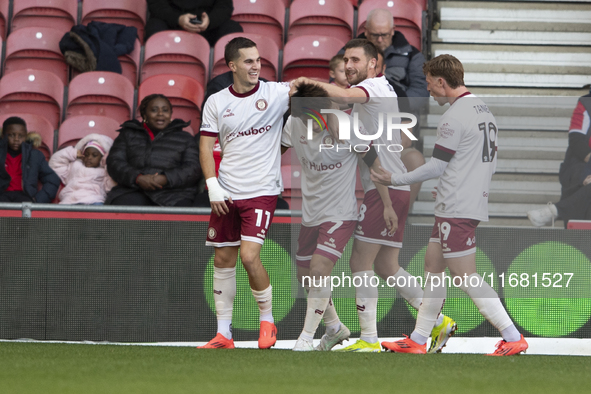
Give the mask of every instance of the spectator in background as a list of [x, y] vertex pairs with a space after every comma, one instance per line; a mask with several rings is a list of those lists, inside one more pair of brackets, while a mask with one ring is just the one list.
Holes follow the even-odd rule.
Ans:
[[[34, 149], [42, 144], [41, 136], [36, 133], [28, 133], [26, 123], [21, 117], [10, 117], [4, 121], [2, 128], [2, 137], [0, 141], [0, 162], [6, 163], [0, 170], [0, 202], [27, 202], [50, 203], [55, 196], [60, 184], [60, 179], [49, 166], [42, 152]], [[38, 187], [40, 182], [42, 186], [39, 191]]]
[[239, 23], [230, 19], [233, 11], [233, 4], [232, 0], [147, 0], [150, 15], [145, 28], [145, 40], [157, 32], [168, 30], [184, 30], [193, 33], [201, 34], [209, 43], [213, 47], [219, 38], [225, 35], [232, 33], [243, 32], [242, 28]]
[[124, 122], [114, 142], [107, 159], [107, 169], [109, 174], [117, 184], [108, 194], [105, 205], [133, 205], [148, 206], [152, 205], [185, 207], [192, 206], [201, 172], [197, 146], [192, 135], [182, 129], [191, 124], [180, 119], [171, 120], [173, 109], [167, 97], [158, 93], [144, 97], [139, 108], [143, 121], [132, 120]]
[[563, 219], [566, 228], [569, 220], [591, 220], [591, 120], [590, 116], [591, 110], [591, 93], [580, 98], [573, 112], [568, 136], [569, 141], [564, 160], [560, 167], [559, 178], [562, 188], [561, 200], [555, 204], [550, 203], [544, 208], [529, 211], [527, 215], [534, 226], [539, 227], [552, 223], [556, 217]]
[[331, 83], [336, 85], [342, 88], [350, 87], [346, 77], [343, 56], [343, 54], [338, 54], [331, 58], [329, 65], [329, 75], [332, 80]]
[[[367, 38], [380, 50], [384, 53], [386, 69], [384, 74], [390, 84], [394, 87], [398, 97], [409, 97], [413, 98], [424, 97], [429, 97], [426, 81], [422, 69], [425, 59], [422, 53], [416, 48], [410, 44], [402, 33], [395, 30], [392, 13], [385, 9], [373, 9], [368, 15], [365, 26], [365, 33], [360, 34], [359, 38]], [[410, 101], [412, 111], [416, 112], [426, 101], [414, 99]], [[342, 49], [340, 53], [345, 53]]]
[[84, 137], [74, 146], [68, 146], [54, 153], [49, 162], [50, 167], [56, 172], [65, 186], [59, 194], [60, 204], [103, 205], [107, 194], [115, 184], [106, 171], [106, 159], [113, 142], [111, 138], [104, 135], [92, 133]]

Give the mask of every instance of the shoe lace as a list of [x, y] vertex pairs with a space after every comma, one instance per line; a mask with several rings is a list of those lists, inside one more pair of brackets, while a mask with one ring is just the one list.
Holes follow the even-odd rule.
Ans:
[[498, 341], [495, 346], [497, 349], [497, 351], [501, 349], [504, 345], [506, 343], [508, 343], [506, 341], [502, 339], [503, 340]]

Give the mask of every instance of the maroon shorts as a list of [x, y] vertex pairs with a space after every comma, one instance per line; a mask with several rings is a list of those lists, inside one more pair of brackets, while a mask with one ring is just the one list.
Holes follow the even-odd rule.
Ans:
[[323, 256], [329, 259], [334, 263], [341, 257], [343, 251], [351, 237], [356, 225], [356, 221], [351, 220], [347, 221], [342, 221], [326, 222], [319, 225], [311, 227], [301, 226], [298, 241], [298, 250], [296, 254], [296, 262], [298, 266], [309, 268], [312, 257], [315, 254]]
[[226, 215], [217, 216], [213, 211], [210, 216], [206, 245], [216, 247], [239, 246], [242, 241], [248, 241], [263, 244], [270, 225], [272, 221], [277, 201], [277, 196], [262, 196], [254, 198], [241, 200], [234, 200], [232, 204], [226, 201], [229, 211]]
[[402, 248], [402, 243], [404, 232], [405, 224], [408, 214], [410, 195], [409, 191], [398, 190], [388, 188], [392, 202], [392, 206], [398, 218], [398, 227], [395, 233], [390, 233], [387, 228], [383, 215], [384, 207], [378, 191], [375, 189], [366, 193], [364, 199], [359, 211], [359, 216], [356, 230], [355, 231], [355, 238], [361, 241], [383, 245], [398, 248]]
[[480, 221], [472, 219], [452, 218], [444, 218], [435, 216], [435, 222], [429, 242], [441, 243], [444, 258], [462, 257], [476, 252], [476, 245], [475, 230]]

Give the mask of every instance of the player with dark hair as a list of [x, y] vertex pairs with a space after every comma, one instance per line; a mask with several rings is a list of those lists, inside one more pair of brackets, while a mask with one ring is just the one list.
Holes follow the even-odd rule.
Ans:
[[[371, 180], [368, 166], [360, 163], [360, 173], [365, 195], [363, 203], [360, 208], [350, 264], [353, 277], [372, 278], [375, 272], [384, 279], [393, 278], [396, 284], [405, 284], [405, 286], [397, 286], [397, 291], [417, 310], [423, 297], [423, 292], [419, 283], [411, 278], [410, 274], [398, 265], [398, 258], [402, 243], [405, 223], [408, 212], [410, 190], [409, 186], [390, 186], [386, 196], [382, 197]], [[293, 82], [294, 87], [304, 83], [314, 83], [326, 89], [330, 96], [340, 98], [354, 103], [352, 113], [356, 113], [369, 135], [376, 135], [379, 129], [386, 130], [386, 114], [398, 112], [395, 92], [384, 76], [376, 73], [378, 51], [374, 44], [365, 39], [353, 39], [346, 44], [344, 57], [346, 73], [350, 88], [343, 89], [333, 85], [301, 78]], [[378, 293], [377, 287], [357, 287], [357, 308], [361, 331], [360, 339], [354, 344], [347, 347], [344, 351], [367, 352], [380, 352], [376, 322]], [[375, 146], [381, 146], [377, 153], [382, 166], [397, 174], [403, 174], [407, 171], [400, 158], [400, 151], [392, 152], [382, 147], [401, 145], [402, 141], [400, 129], [392, 131], [392, 140], [388, 140], [386, 131], [372, 141]], [[430, 352], [439, 352], [456, 328], [456, 323], [448, 317], [441, 315], [434, 324]], [[401, 123], [399, 119], [392, 119], [392, 123]]]
[[411, 336], [399, 341], [382, 343], [383, 347], [394, 352], [407, 353], [426, 353], [426, 344], [430, 330], [441, 311], [446, 296], [445, 269], [449, 268], [452, 276], [463, 278], [461, 287], [472, 299], [482, 314], [501, 334], [504, 339], [497, 344], [497, 350], [490, 355], [501, 356], [517, 354], [525, 351], [528, 345], [511, 320], [494, 289], [476, 272], [476, 247], [475, 230], [480, 221], [488, 221], [488, 194], [492, 175], [495, 171], [497, 160], [497, 130], [496, 121], [486, 104], [468, 91], [463, 82], [464, 71], [461, 62], [451, 55], [441, 55], [425, 63], [424, 71], [431, 96], [442, 106], [449, 103], [450, 107], [441, 118], [438, 125], [437, 138], [432, 159], [412, 172], [404, 174], [393, 174], [385, 170], [378, 172], [372, 171], [372, 180], [388, 185], [406, 185], [439, 177], [435, 207], [435, 223], [425, 257], [426, 280], [423, 301], [420, 307], [415, 328]]
[[[362, 157], [367, 166], [379, 168], [380, 163], [374, 148], [358, 153], [354, 147], [366, 143], [354, 135], [351, 140], [339, 141], [326, 126], [338, 123], [333, 114], [325, 114], [327, 125], [312, 120], [311, 114], [326, 109], [338, 109], [338, 105], [329, 99], [326, 90], [317, 84], [301, 83], [293, 94], [290, 107], [291, 112], [283, 131], [282, 144], [284, 149], [292, 147], [302, 166], [301, 188], [302, 192], [302, 220], [296, 256], [298, 279], [308, 292], [307, 311], [303, 329], [293, 349], [297, 351], [314, 351], [313, 338], [321, 319], [325, 318], [326, 332], [315, 350], [329, 350], [349, 337], [351, 332], [339, 319], [330, 297], [331, 290], [329, 284], [322, 282], [329, 275], [352, 235], [357, 221], [357, 202], [355, 193], [357, 161]], [[379, 184], [378, 189], [381, 196], [389, 199], [387, 188]], [[395, 221], [395, 215], [392, 210], [390, 221]], [[307, 98], [296, 103], [295, 98]], [[352, 117], [349, 124], [353, 125]], [[309, 134], [311, 128], [313, 133]]]
[[[212, 209], [206, 244], [215, 247], [213, 288], [218, 325], [217, 335], [202, 348], [234, 348], [231, 327], [233, 304], [236, 293], [236, 265], [238, 253], [249, 277], [250, 287], [259, 307], [260, 315], [260, 325], [259, 348], [269, 348], [275, 344], [277, 332], [272, 313], [272, 290], [268, 274], [261, 262], [260, 252], [274, 213], [278, 196], [282, 188], [280, 165], [280, 144], [283, 115], [288, 108], [289, 94], [289, 84], [259, 81], [261, 61], [255, 42], [242, 37], [236, 37], [225, 46], [225, 60], [233, 75], [233, 84], [209, 97], [203, 109], [200, 143], [200, 159], [207, 186]], [[217, 177], [212, 150], [218, 137], [223, 156]]]

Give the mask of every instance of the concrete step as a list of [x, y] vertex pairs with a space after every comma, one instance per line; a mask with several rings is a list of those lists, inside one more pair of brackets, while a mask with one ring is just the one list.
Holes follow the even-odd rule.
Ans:
[[550, 97], [579, 97], [588, 94], [589, 90], [588, 88], [568, 89], [560, 88], [556, 89], [548, 88], [525, 88], [487, 87], [470, 87], [470, 91], [480, 97], [541, 97], [545, 96]]
[[[570, 123], [570, 117], [546, 117], [524, 116], [495, 116], [499, 130], [509, 129], [514, 130], [557, 130], [557, 131], [561, 130], [565, 131], [568, 130]], [[427, 117], [427, 127], [437, 127], [441, 115], [437, 114], [429, 114]]]
[[529, 87], [550, 88], [582, 88], [591, 85], [591, 75], [570, 74], [568, 75], [552, 74], [504, 73], [491, 73], [465, 72], [464, 79], [467, 86]]
[[462, 62], [465, 72], [472, 73], [480, 73], [484, 72], [495, 73], [557, 74], [580, 74], [587, 75], [591, 74], [591, 50], [587, 47], [528, 46], [520, 46], [517, 51], [515, 46], [503, 45], [489, 45], [485, 46], [462, 44], [434, 44], [432, 49], [434, 56], [449, 54], [455, 56]]
[[[498, 156], [500, 161], [509, 159], [514, 160], [562, 160], [568, 146], [568, 141], [566, 138], [562, 139], [552, 138], [537, 138], [503, 137], [502, 134], [499, 138], [499, 147]], [[433, 149], [437, 136], [423, 136], [423, 154], [428, 157], [432, 156]]]
[[[550, 201], [555, 202], [559, 201], [561, 193], [561, 185], [557, 182], [517, 181], [499, 181], [493, 179], [490, 190], [489, 203], [518, 203], [522, 204], [531, 203], [544, 204]], [[423, 182], [419, 195], [419, 201], [429, 202], [433, 201], [432, 192], [437, 185], [439, 179], [434, 179]]]
[[561, 4], [498, 2], [439, 2], [438, 6], [442, 29], [448, 28], [470, 30], [489, 30], [551, 31], [562, 31], [591, 32], [591, 4]]
[[440, 29], [432, 31], [432, 42], [455, 43], [486, 44], [527, 45], [554, 45], [577, 46], [591, 46], [591, 33], [587, 32], [537, 31], [490, 30], [468, 30], [451, 28], [449, 29]]
[[[492, 226], [508, 228], [509, 227], [533, 227], [530, 221], [525, 217], [513, 217], [509, 218], [489, 216], [489, 222], [480, 222], [479, 227], [487, 227]], [[406, 223], [418, 225], [426, 225], [433, 226], [434, 222], [434, 215], [414, 215], [410, 214]], [[559, 220], [555, 222], [555, 228], [564, 228], [563, 221]]]

